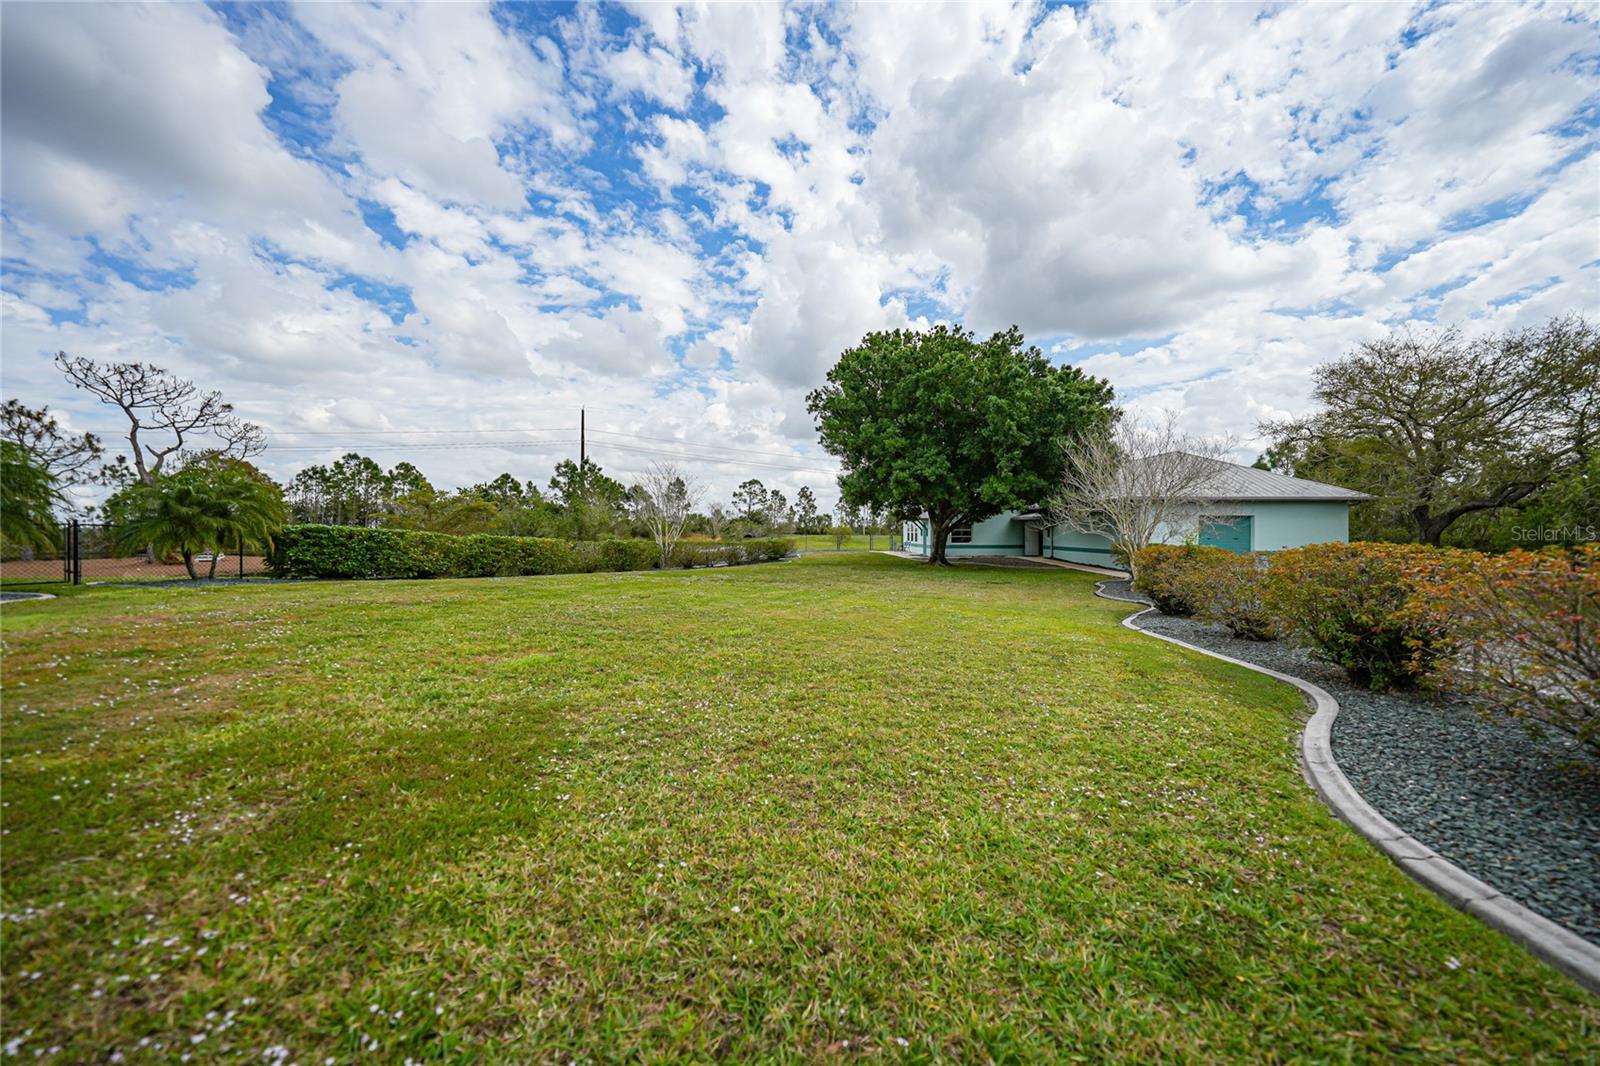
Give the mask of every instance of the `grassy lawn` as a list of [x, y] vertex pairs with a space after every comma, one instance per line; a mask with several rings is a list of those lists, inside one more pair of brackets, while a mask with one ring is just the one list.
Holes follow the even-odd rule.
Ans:
[[843, 545], [836, 549], [834, 538], [830, 535], [820, 534], [790, 534], [789, 537], [795, 541], [798, 551], [805, 552], [844, 550], [851, 551], [877, 550], [882, 551], [888, 550], [890, 546], [890, 534], [878, 534], [871, 537], [864, 534], [854, 534], [844, 540]]
[[22, 1059], [57, 1045], [56, 1061], [258, 1060], [278, 1046], [295, 1062], [890, 1058], [896, 1060], [1586, 1061], [1600, 1048], [1600, 1004], [1487, 928], [1434, 900], [1328, 814], [1299, 776], [1293, 743], [1305, 709], [1291, 688], [1122, 629], [1125, 607], [1092, 598], [1092, 577], [1063, 571], [940, 570], [884, 556], [836, 554], [759, 567], [684, 573], [197, 589], [110, 589], [4, 608], [3, 802], [4, 1034]]

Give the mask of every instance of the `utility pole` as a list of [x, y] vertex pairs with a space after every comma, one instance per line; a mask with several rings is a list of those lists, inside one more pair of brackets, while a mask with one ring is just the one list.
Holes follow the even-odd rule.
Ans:
[[580, 460], [579, 469], [581, 478], [583, 469], [586, 463], [586, 413], [584, 409], [580, 407]]

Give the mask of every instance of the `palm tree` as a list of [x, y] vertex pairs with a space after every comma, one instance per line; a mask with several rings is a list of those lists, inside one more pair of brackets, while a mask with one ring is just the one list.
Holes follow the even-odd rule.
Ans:
[[58, 527], [52, 512], [61, 499], [55, 476], [26, 449], [11, 440], [0, 441], [0, 534], [19, 547], [49, 549], [58, 537]]
[[128, 551], [149, 547], [160, 553], [179, 552], [190, 577], [196, 580], [195, 555], [210, 552], [209, 578], [215, 575], [219, 550], [251, 541], [268, 545], [288, 519], [280, 488], [242, 461], [213, 458], [192, 464], [174, 474], [129, 486], [108, 504], [117, 543]]

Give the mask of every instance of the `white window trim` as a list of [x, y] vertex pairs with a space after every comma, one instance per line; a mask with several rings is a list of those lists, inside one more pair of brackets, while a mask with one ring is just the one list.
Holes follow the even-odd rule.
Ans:
[[948, 544], [970, 544], [973, 540], [973, 527], [969, 525], [951, 527], [948, 534]]

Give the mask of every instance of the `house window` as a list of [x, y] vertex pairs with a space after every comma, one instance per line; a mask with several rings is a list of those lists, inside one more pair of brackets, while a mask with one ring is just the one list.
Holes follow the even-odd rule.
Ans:
[[952, 544], [970, 544], [972, 541], [972, 526], [966, 526], [952, 527], [949, 533], [948, 541]]

